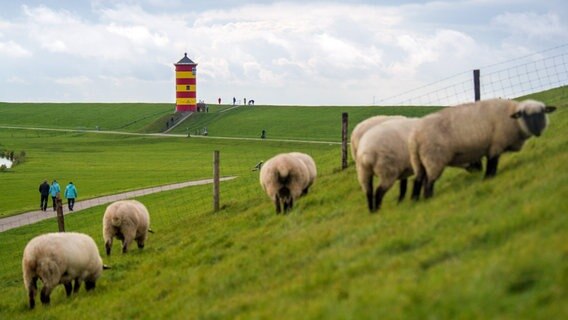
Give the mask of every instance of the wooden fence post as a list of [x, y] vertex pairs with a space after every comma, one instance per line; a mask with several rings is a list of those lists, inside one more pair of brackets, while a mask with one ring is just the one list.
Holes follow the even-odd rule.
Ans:
[[56, 201], [56, 208], [57, 216], [58, 228], [59, 232], [65, 232], [64, 220], [63, 209], [62, 201], [59, 194], [57, 194]]
[[347, 156], [348, 155], [347, 150], [347, 142], [348, 122], [348, 113], [344, 112], [343, 114], [342, 112], [342, 170], [346, 169], [348, 165]]
[[219, 210], [219, 198], [220, 200], [219, 194], [220, 184], [219, 179], [220, 181], [220, 176], [219, 163], [220, 165], [219, 156], [219, 151], [215, 149], [213, 159], [213, 206], [214, 212], [220, 211]]
[[480, 99], [480, 71], [479, 69], [475, 69], [474, 71], [473, 69], [474, 85], [474, 95], [475, 101], [479, 101]]

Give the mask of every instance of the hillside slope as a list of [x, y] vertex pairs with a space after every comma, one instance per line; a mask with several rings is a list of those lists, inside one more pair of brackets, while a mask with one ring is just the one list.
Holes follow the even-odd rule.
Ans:
[[[448, 169], [438, 183], [435, 197], [429, 201], [396, 203], [396, 190], [389, 191], [380, 214], [368, 215], [363, 194], [357, 184], [354, 167], [338, 172], [337, 152], [332, 151], [315, 159], [323, 170], [312, 190], [288, 216], [275, 216], [272, 205], [260, 189], [255, 172], [223, 185], [222, 212], [211, 213], [210, 187], [200, 187], [183, 192], [169, 192], [140, 198], [150, 209], [154, 231], [144, 250], [104, 258], [114, 268], [104, 273], [93, 293], [81, 292], [70, 299], [65, 298], [63, 288], [58, 288], [52, 296], [52, 306], [27, 310], [20, 269], [21, 250], [31, 237], [51, 229], [53, 223], [45, 222], [0, 234], [2, 265], [0, 269], [0, 318], [11, 319], [55, 318], [110, 319], [134, 318], [217, 319], [382, 319], [431, 318], [454, 319], [560, 319], [568, 317], [568, 202], [566, 198], [568, 191], [568, 101], [564, 100], [550, 117], [551, 125], [542, 137], [529, 140], [521, 152], [503, 155], [496, 179], [482, 181], [482, 174], [469, 174], [461, 170]], [[103, 253], [100, 224], [104, 207], [69, 216], [67, 228], [92, 234]]]

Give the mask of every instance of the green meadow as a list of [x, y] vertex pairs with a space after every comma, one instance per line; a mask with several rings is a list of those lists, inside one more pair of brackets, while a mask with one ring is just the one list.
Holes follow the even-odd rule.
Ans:
[[[234, 319], [496, 319], [562, 319], [568, 317], [568, 182], [568, 100], [567, 87], [533, 95], [559, 108], [550, 115], [550, 126], [540, 138], [529, 139], [521, 152], [502, 155], [496, 178], [483, 182], [481, 174], [448, 168], [437, 184], [435, 197], [427, 201], [396, 203], [398, 185], [388, 193], [378, 214], [370, 215], [353, 166], [340, 171], [340, 145], [328, 143], [281, 142], [270, 139], [339, 141], [341, 112], [348, 112], [352, 124], [374, 114], [401, 114], [418, 116], [437, 110], [432, 108], [342, 107], [241, 107], [220, 113], [223, 107], [210, 108], [210, 113], [189, 118], [178, 131], [183, 134], [191, 126], [207, 126], [211, 136], [258, 137], [260, 128], [266, 128], [269, 140], [257, 141], [177, 137], [113, 135], [87, 132], [58, 132], [0, 128], [0, 149], [26, 150], [26, 162], [0, 174], [0, 214], [6, 216], [39, 206], [38, 184], [43, 180], [57, 178], [63, 186], [72, 179], [79, 189], [79, 199], [212, 176], [212, 150], [221, 151], [221, 175], [238, 177], [221, 185], [221, 211], [212, 213], [212, 187], [208, 185], [163, 192], [137, 198], [149, 208], [153, 230], [143, 250], [134, 249], [124, 256], [116, 242], [111, 256], [102, 258], [112, 269], [106, 270], [91, 293], [83, 290], [67, 299], [62, 286], [53, 291], [51, 305], [29, 310], [21, 276], [21, 255], [26, 242], [37, 235], [58, 230], [54, 219], [0, 233], [0, 319]], [[318, 180], [289, 215], [275, 215], [273, 206], [260, 187], [254, 165], [276, 153], [295, 150], [311, 153], [318, 166]], [[66, 230], [88, 233], [95, 239], [103, 256], [101, 222], [105, 204], [66, 216]], [[39, 119], [37, 124], [15, 119], [12, 125], [71, 129], [82, 126]], [[114, 109], [113, 123], [117, 127], [129, 121], [120, 104], [95, 107]], [[153, 122], [149, 117], [146, 123], [123, 131], [140, 132]], [[0, 103], [0, 115], [16, 113]], [[153, 121], [163, 121], [157, 109]], [[1, 116], [0, 125], [11, 125]]]

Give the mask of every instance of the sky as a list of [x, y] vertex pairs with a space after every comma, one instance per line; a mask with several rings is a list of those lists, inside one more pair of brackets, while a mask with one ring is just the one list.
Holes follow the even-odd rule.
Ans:
[[513, 59], [568, 43], [568, 0], [549, 0], [379, 1], [352, 0], [342, 1], [252, 1], [230, 0], [215, 1], [141, 0], [135, 1], [81, 0], [5, 1], [0, 2], [0, 102], [175, 102], [175, 81], [174, 64], [186, 54], [197, 63], [197, 98], [208, 103], [229, 102], [233, 98], [255, 100], [256, 104], [290, 105], [369, 105], [385, 97], [426, 85], [454, 74]]

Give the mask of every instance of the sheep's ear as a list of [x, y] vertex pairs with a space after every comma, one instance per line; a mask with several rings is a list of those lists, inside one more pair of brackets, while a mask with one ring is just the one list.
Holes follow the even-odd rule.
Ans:
[[523, 113], [522, 111], [518, 111], [514, 113], [511, 116], [511, 118], [516, 119], [520, 118], [521, 116], [522, 118]]
[[546, 106], [545, 109], [545, 113], [550, 113], [555, 111], [556, 109], [556, 107], [554, 106]]

